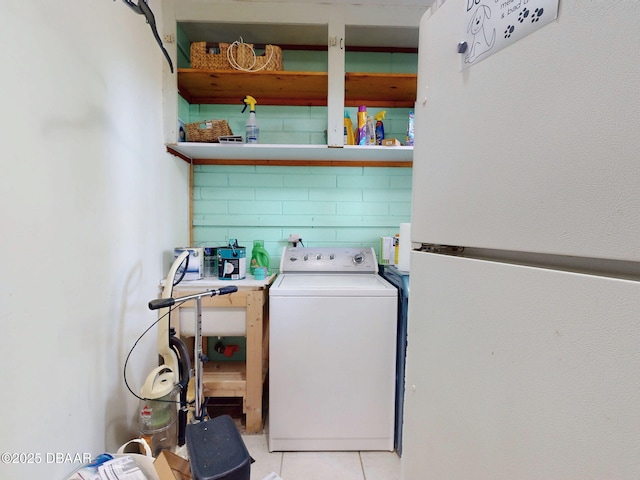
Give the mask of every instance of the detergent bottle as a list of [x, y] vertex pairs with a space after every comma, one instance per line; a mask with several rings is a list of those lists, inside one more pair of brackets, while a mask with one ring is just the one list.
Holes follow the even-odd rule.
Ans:
[[383, 120], [385, 119], [386, 111], [385, 110], [378, 112], [375, 116], [376, 123], [375, 125], [375, 129], [376, 145], [382, 145], [382, 141], [385, 137]]
[[247, 94], [244, 99], [245, 106], [242, 111], [243, 114], [247, 106], [250, 106], [249, 118], [246, 124], [246, 134], [245, 143], [252, 144], [259, 144], [259, 128], [256, 117], [255, 106], [257, 102], [255, 98]]
[[355, 139], [353, 125], [349, 112], [345, 110], [344, 117], [344, 145], [355, 145]]
[[266, 274], [269, 275], [270, 263], [270, 257], [268, 253], [265, 249], [263, 240], [254, 240], [253, 245], [252, 254], [250, 264], [250, 273], [255, 276], [255, 272], [256, 268], [266, 268]]
[[357, 128], [355, 137], [355, 141], [356, 145], [367, 145], [367, 135], [366, 128], [367, 112], [365, 104], [358, 107], [357, 120]]

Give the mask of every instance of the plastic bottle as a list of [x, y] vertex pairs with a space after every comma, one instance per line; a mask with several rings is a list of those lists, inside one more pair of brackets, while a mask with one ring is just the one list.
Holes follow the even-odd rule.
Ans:
[[355, 145], [355, 140], [353, 124], [348, 111], [345, 111], [344, 116], [344, 145]]
[[376, 130], [374, 120], [372, 116], [367, 116], [366, 125], [366, 145], [376, 145]]
[[386, 114], [385, 110], [378, 112], [375, 116], [376, 124], [375, 129], [376, 145], [382, 145], [382, 141], [385, 137], [383, 120], [384, 120]]
[[259, 144], [259, 128], [256, 117], [255, 106], [257, 102], [255, 98], [249, 95], [247, 95], [244, 99], [245, 106], [242, 110], [243, 114], [247, 106], [250, 106], [249, 118], [246, 124], [246, 133], [245, 142], [249, 144]]
[[366, 132], [366, 126], [367, 112], [365, 104], [358, 107], [357, 121], [356, 144], [359, 145], [366, 145], [366, 139], [367, 141]]
[[157, 456], [163, 449], [173, 450], [177, 443], [177, 409], [175, 401], [180, 391], [179, 386], [175, 384], [174, 372], [162, 365], [154, 369], [148, 376], [140, 392], [138, 424], [140, 436], [147, 441], [152, 450], [153, 455]]
[[265, 249], [263, 240], [254, 240], [253, 245], [252, 254], [250, 264], [250, 272], [253, 276], [257, 267], [265, 267], [267, 270], [267, 274], [269, 273], [270, 265], [270, 257], [268, 253]]
[[399, 261], [399, 249], [400, 237], [399, 233], [398, 233], [394, 235], [393, 245], [394, 243], [394, 265], [398, 265]]
[[407, 146], [413, 146], [414, 144], [414, 112], [410, 110], [409, 115], [409, 121], [407, 130], [406, 143]]

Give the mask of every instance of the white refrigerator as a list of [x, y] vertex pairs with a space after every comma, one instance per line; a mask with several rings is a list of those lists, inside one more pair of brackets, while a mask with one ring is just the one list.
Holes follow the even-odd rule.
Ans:
[[[403, 448], [400, 477], [404, 480], [507, 480], [640, 479], [640, 2], [632, 0], [610, 1], [561, 0], [555, 20], [463, 69], [465, 53], [458, 46], [469, 32], [467, 9], [487, 4], [495, 15], [511, 15], [516, 28], [527, 7], [533, 15], [537, 0], [447, 0], [421, 20], [413, 176], [411, 277]], [[510, 31], [493, 27], [500, 40]]]

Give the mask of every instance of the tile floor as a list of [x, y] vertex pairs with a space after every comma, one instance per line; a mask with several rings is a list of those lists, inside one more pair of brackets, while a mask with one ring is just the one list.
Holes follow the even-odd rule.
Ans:
[[271, 471], [277, 474], [284, 480], [400, 480], [400, 459], [395, 452], [268, 452], [266, 434], [257, 435], [243, 434], [242, 437], [251, 456], [256, 461], [251, 466], [251, 480], [263, 480]]

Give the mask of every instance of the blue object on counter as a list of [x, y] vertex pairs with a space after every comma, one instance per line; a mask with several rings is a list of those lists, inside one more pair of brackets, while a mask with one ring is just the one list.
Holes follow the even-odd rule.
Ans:
[[255, 267], [254, 272], [254, 278], [257, 280], [264, 280], [266, 277], [267, 273], [267, 269], [264, 267]]

